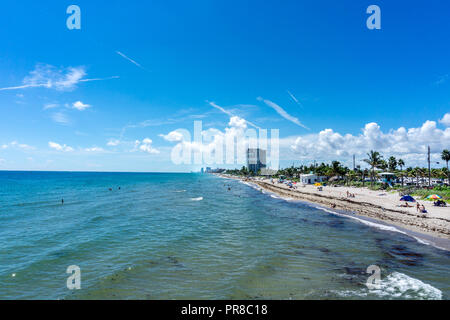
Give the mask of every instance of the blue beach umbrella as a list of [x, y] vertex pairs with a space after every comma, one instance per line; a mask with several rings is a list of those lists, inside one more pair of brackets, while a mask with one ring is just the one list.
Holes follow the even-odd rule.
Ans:
[[400, 201], [411, 202], [416, 202], [416, 201], [413, 197], [409, 195], [407, 195], [403, 196], [400, 200]]

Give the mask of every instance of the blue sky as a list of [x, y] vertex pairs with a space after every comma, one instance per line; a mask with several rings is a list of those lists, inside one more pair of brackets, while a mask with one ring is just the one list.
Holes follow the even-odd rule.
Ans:
[[[355, 152], [360, 159], [371, 148], [407, 159], [411, 165], [424, 164], [424, 148], [430, 143], [436, 158], [442, 149], [450, 144], [450, 100], [450, 35], [449, 3], [440, 1], [271, 1], [24, 1], [3, 3], [0, 19], [0, 170], [190, 171], [199, 169], [200, 165], [174, 165], [169, 154], [178, 141], [169, 141], [168, 134], [181, 127], [193, 132], [193, 120], [202, 120], [204, 129], [224, 131], [230, 128], [230, 115], [212, 106], [212, 102], [233, 115], [263, 128], [280, 130], [281, 165], [336, 159], [347, 162]], [[74, 3], [81, 8], [81, 30], [68, 30], [66, 8]], [[381, 30], [368, 30], [366, 8], [374, 3], [381, 8]]]

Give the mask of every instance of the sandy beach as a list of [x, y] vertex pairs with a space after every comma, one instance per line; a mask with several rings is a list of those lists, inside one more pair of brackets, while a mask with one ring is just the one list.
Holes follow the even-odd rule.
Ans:
[[[428, 214], [424, 214], [417, 212], [416, 203], [409, 203], [414, 207], [410, 208], [400, 207], [400, 197], [398, 193], [379, 191], [373, 191], [366, 188], [344, 187], [334, 187], [330, 186], [322, 187], [322, 192], [312, 185], [298, 185], [293, 189], [282, 183], [281, 184], [274, 180], [273, 184], [270, 179], [252, 179], [248, 181], [257, 185], [266, 190], [286, 198], [290, 198], [314, 203], [326, 207], [334, 206], [334, 209], [348, 211], [363, 216], [378, 220], [416, 232], [432, 236], [446, 239], [450, 239], [450, 207], [434, 207], [432, 202], [418, 200], [419, 203], [425, 205]], [[223, 177], [244, 180], [235, 176], [223, 175]], [[355, 197], [347, 198], [347, 192], [354, 193]]]

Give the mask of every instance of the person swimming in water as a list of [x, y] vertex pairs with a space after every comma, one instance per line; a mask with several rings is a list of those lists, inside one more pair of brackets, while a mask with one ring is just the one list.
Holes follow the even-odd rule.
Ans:
[[64, 205], [64, 199], [62, 199], [61, 202], [62, 205]]

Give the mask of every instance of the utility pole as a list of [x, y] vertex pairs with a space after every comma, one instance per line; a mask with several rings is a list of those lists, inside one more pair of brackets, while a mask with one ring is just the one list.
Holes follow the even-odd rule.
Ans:
[[429, 183], [429, 187], [431, 187], [431, 157], [430, 146], [428, 146], [428, 171]]

